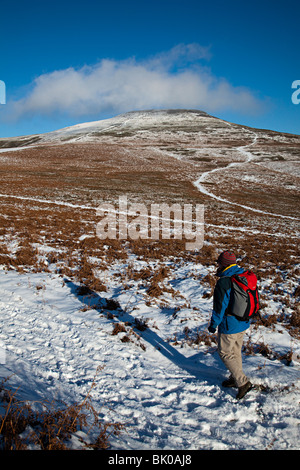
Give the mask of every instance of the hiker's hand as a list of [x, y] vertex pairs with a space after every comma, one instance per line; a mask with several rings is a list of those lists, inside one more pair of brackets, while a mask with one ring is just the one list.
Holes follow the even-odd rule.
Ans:
[[213, 328], [211, 325], [208, 327], [208, 331], [211, 333], [215, 333], [216, 329], [217, 328]]

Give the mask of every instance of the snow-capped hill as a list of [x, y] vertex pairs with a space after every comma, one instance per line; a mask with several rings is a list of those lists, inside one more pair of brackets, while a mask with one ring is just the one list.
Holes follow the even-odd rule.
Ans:
[[41, 136], [43, 141], [63, 141], [78, 140], [82, 141], [87, 140], [96, 140], [103, 135], [109, 135], [118, 137], [143, 131], [163, 131], [171, 128], [175, 130], [179, 127], [184, 128], [188, 131], [194, 126], [202, 126], [206, 124], [208, 120], [219, 121], [215, 118], [202, 111], [190, 110], [148, 110], [146, 111], [134, 111], [119, 115], [109, 119], [83, 123], [61, 129]]
[[134, 111], [119, 115], [115, 117], [107, 119], [82, 123], [53, 131], [48, 133], [16, 137], [12, 138], [0, 139], [0, 148], [22, 147], [30, 145], [35, 145], [48, 142], [55, 143], [75, 141], [92, 141], [97, 140], [104, 135], [108, 135], [118, 137], [144, 131], [161, 132], [170, 130], [175, 131], [179, 129], [188, 132], [205, 127], [210, 123], [217, 125], [227, 125], [224, 121], [209, 115], [203, 111], [197, 110], [180, 110], [156, 110]]
[[[48, 133], [0, 139], [0, 149], [15, 148], [41, 145], [48, 144], [55, 144], [81, 142], [98, 142], [104, 137], [119, 138], [141, 136], [142, 132], [148, 137], [155, 138], [172, 134], [182, 135], [182, 133], [193, 136], [197, 133], [206, 136], [213, 135], [219, 138], [225, 137], [231, 139], [248, 138], [251, 133], [251, 128], [242, 125], [231, 123], [210, 115], [203, 111], [199, 110], [173, 109], [168, 109], [164, 110], [154, 110], [132, 111], [107, 119], [81, 123], [56, 130]], [[266, 130], [259, 130], [260, 134], [265, 138], [269, 139], [271, 137], [280, 141], [286, 137], [295, 139], [299, 142], [299, 136], [295, 136], [278, 132]]]

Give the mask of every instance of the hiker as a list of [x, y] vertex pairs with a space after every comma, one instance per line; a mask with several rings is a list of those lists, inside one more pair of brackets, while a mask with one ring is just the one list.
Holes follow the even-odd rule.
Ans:
[[231, 280], [231, 276], [242, 273], [245, 271], [236, 264], [236, 258], [235, 254], [229, 251], [223, 251], [220, 255], [217, 261], [218, 266], [217, 275], [219, 278], [215, 287], [213, 301], [213, 310], [210, 323], [208, 330], [210, 333], [214, 333], [218, 327], [218, 352], [221, 359], [230, 373], [230, 377], [221, 384], [226, 387], [237, 387], [238, 391], [236, 398], [241, 400], [252, 387], [251, 383], [244, 373], [242, 367], [242, 353], [241, 353], [245, 331], [250, 327], [250, 321], [241, 321], [234, 316], [230, 314], [230, 304], [232, 285]]

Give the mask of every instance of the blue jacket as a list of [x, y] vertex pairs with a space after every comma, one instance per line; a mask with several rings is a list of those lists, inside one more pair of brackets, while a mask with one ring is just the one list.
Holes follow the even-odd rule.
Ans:
[[242, 332], [249, 328], [250, 324], [250, 321], [241, 321], [230, 314], [230, 308], [229, 308], [231, 288], [231, 276], [235, 274], [240, 274], [244, 272], [244, 270], [235, 264], [226, 268], [220, 273], [218, 273], [219, 278], [215, 287], [213, 302], [213, 311], [210, 326], [215, 329], [218, 327], [218, 333], [232, 334]]

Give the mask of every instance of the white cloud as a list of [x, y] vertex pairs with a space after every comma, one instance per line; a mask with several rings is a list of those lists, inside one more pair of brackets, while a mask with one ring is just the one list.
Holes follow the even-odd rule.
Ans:
[[103, 113], [115, 113], [141, 109], [162, 108], [196, 108], [211, 112], [227, 110], [242, 112], [246, 114], [256, 112], [261, 109], [262, 104], [251, 91], [245, 88], [232, 86], [228, 81], [216, 77], [200, 61], [210, 59], [210, 50], [197, 44], [188, 45], [179, 45], [167, 52], [162, 53], [148, 59], [139, 61], [134, 58], [121, 61], [105, 59], [92, 66], [85, 66], [79, 69], [69, 68], [41, 75], [35, 79], [26, 95], [22, 99], [9, 103], [8, 109], [11, 115], [18, 118], [28, 115], [43, 115], [47, 116], [57, 113], [67, 114], [75, 116], [99, 115]]

